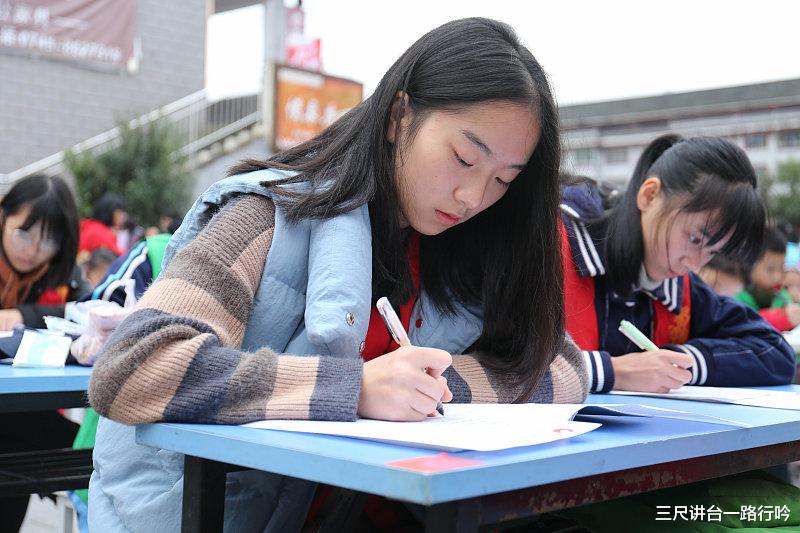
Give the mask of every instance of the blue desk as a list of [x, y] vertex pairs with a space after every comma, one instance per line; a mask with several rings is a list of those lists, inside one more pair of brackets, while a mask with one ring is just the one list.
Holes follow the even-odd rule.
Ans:
[[[431, 472], [397, 465], [396, 461], [437, 456], [433, 451], [330, 436], [297, 434], [240, 427], [181, 424], [156, 424], [137, 427], [137, 443], [185, 453], [184, 531], [211, 531], [220, 527], [225, 473], [231, 465], [268, 471], [428, 506], [426, 529], [432, 531], [475, 530], [480, 526], [579, 505], [789, 462], [800, 458], [800, 411], [642, 398], [594, 395], [588, 403], [639, 403], [708, 414], [753, 424], [749, 429], [665, 419], [605, 420], [602, 428], [581, 436], [553, 443], [496, 452], [460, 452], [444, 457], [475, 462]], [[800, 387], [787, 386], [779, 389], [800, 391]]]
[[76, 366], [68, 366], [61, 368], [19, 368], [3, 364], [0, 368], [0, 412], [17, 412], [51, 410], [76, 407], [83, 407], [87, 405], [85, 396], [88, 386], [91, 368]]

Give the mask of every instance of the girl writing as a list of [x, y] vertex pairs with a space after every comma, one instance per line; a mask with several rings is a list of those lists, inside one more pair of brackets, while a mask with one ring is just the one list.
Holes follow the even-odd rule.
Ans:
[[[755, 173], [743, 150], [722, 138], [684, 138], [669, 134], [654, 140], [644, 151], [625, 192], [612, 209], [604, 212], [596, 187], [587, 183], [564, 187], [562, 203], [565, 255], [567, 329], [584, 352], [592, 378], [592, 390], [602, 392], [614, 389], [656, 392], [665, 392], [685, 384], [723, 386], [771, 385], [788, 383], [794, 375], [794, 354], [780, 335], [754, 311], [733, 300], [716, 295], [695, 273], [718, 253], [747, 263], [759, 254], [765, 222], [765, 209], [757, 190]], [[624, 318], [652, 339], [660, 349], [643, 353], [617, 329]]]
[[[45, 327], [43, 316], [48, 315], [63, 315], [66, 300], [74, 300], [88, 289], [75, 263], [78, 243], [78, 218], [76, 204], [68, 187], [62, 178], [33, 175], [17, 181], [0, 201], [0, 308], [0, 330], [6, 331], [18, 326]], [[71, 446], [78, 426], [55, 412], [34, 412], [30, 413], [7, 413], [0, 415], [0, 453], [22, 452]], [[28, 496], [0, 498], [0, 531], [17, 531], [22, 524], [29, 500]]]
[[[117, 329], [97, 363], [90, 388], [91, 403], [101, 415], [90, 496], [92, 530], [174, 531], [180, 519], [182, 462], [179, 455], [135, 445], [132, 424], [167, 420], [235, 424], [267, 418], [422, 420], [441, 402], [582, 402], [588, 385], [580, 352], [564, 337], [561, 263], [557, 209], [559, 150], [556, 110], [544, 71], [507, 25], [483, 18], [450, 22], [420, 38], [388, 71], [374, 93], [315, 138], [266, 161], [246, 161], [199, 199], [172, 240], [161, 275], [140, 301], [138, 309]], [[314, 484], [263, 473], [229, 476], [225, 521], [234, 530], [290, 530], [300, 527]], [[400, 314], [414, 347], [393, 346], [373, 304], [386, 295]]]

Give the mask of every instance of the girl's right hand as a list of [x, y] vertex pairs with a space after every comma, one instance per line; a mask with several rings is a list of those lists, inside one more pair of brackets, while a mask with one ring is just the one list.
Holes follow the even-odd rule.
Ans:
[[692, 377], [692, 373], [688, 370], [694, 363], [694, 358], [684, 353], [660, 349], [656, 351], [636, 352], [611, 358], [615, 379], [614, 389], [631, 391], [665, 393], [688, 383]]
[[425, 419], [430, 413], [434, 413], [438, 402], [448, 402], [453, 398], [442, 373], [453, 362], [449, 353], [439, 349], [407, 346], [373, 359], [364, 364], [358, 411], [359, 417], [395, 421], [416, 421]]
[[0, 310], [0, 331], [11, 331], [17, 326], [23, 325], [23, 317], [20, 311], [14, 308]]

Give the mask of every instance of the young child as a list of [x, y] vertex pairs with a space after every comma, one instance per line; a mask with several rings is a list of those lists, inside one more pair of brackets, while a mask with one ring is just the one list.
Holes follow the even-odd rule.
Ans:
[[751, 268], [749, 275], [749, 281], [745, 289], [737, 295], [737, 299], [756, 310], [768, 308], [772, 305], [774, 299], [781, 289], [784, 273], [784, 267], [787, 242], [781, 231], [774, 227], [769, 227], [765, 232], [763, 245], [760, 255]]
[[707, 265], [700, 269], [699, 276], [719, 295], [731, 297], [735, 297], [744, 289], [745, 281], [745, 276], [743, 267], [738, 263], [721, 255], [715, 255]]
[[783, 289], [776, 300], [772, 305], [793, 303], [800, 304], [800, 246], [796, 243], [787, 243], [784, 267]]
[[[759, 314], [765, 318], [777, 331], [788, 331], [794, 329], [800, 322], [800, 271], [798, 271], [798, 253], [797, 244], [787, 242], [785, 259], [783, 265], [784, 272], [780, 290], [772, 299], [772, 304], [767, 308], [759, 310]], [[740, 296], [744, 302], [752, 306], [757, 304], [750, 294], [743, 292]], [[763, 273], [758, 275], [763, 277]]]
[[[101, 416], [94, 454], [95, 468], [90, 487], [90, 528], [99, 531], [178, 531], [180, 518], [183, 466], [182, 455], [135, 445], [133, 424], [166, 421], [237, 424], [267, 418], [421, 420], [433, 413], [438, 402], [583, 401], [589, 385], [580, 352], [564, 336], [558, 197], [559, 144], [556, 108], [543, 70], [506, 24], [478, 18], [450, 22], [420, 38], [388, 71], [373, 94], [314, 139], [264, 161], [249, 161], [233, 169], [233, 176], [214, 185], [195, 204], [169, 245], [160, 277], [143, 296], [136, 311], [116, 329], [94, 369], [89, 400]], [[299, 529], [315, 484], [260, 472], [229, 474], [225, 518], [229, 530], [285, 531]], [[399, 313], [414, 347], [394, 345], [373, 307], [380, 296], [388, 296]]]
[[88, 260], [81, 266], [85, 278], [91, 288], [96, 287], [105, 276], [109, 267], [118, 257], [114, 252], [106, 248], [97, 248], [91, 252]]
[[[567, 329], [584, 352], [590, 368], [593, 391], [625, 390], [665, 392], [685, 384], [724, 386], [787, 384], [794, 376], [795, 356], [780, 334], [752, 310], [732, 299], [718, 296], [694, 274], [719, 253], [744, 262], [760, 249], [766, 210], [757, 192], [755, 172], [743, 151], [725, 139], [665, 135], [654, 140], [641, 155], [625, 194], [612, 209], [604, 212], [596, 187], [586, 183], [564, 187], [562, 194], [565, 258], [565, 298]], [[630, 321], [661, 349], [643, 353], [617, 329], [622, 319]]]

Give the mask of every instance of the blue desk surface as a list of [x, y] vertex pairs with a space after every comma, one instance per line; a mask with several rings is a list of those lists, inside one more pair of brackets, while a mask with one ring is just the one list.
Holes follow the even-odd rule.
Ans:
[[0, 398], [4, 394], [62, 392], [87, 391], [91, 371], [91, 367], [71, 366], [66, 366], [62, 368], [19, 368], [3, 364], [0, 368]]
[[[800, 411], [636, 397], [592, 395], [586, 403], [636, 403], [702, 413], [748, 423], [754, 427], [741, 428], [660, 418], [605, 420], [601, 428], [580, 436], [552, 443], [495, 452], [458, 452], [449, 455], [459, 458], [477, 460], [479, 464], [458, 469], [431, 473], [390, 466], [385, 463], [405, 459], [436, 455], [434, 451], [331, 436], [303, 434], [230, 426], [182, 424], [157, 424], [138, 426], [136, 434], [137, 442], [204, 458], [311, 480], [422, 504], [429, 505], [627, 469], [793, 441], [800, 441]], [[800, 387], [785, 386], [774, 389], [800, 391]]]

